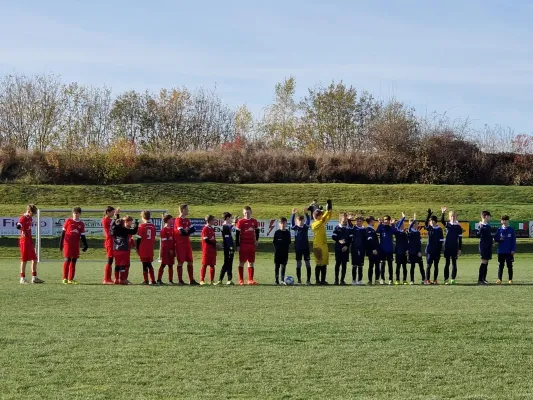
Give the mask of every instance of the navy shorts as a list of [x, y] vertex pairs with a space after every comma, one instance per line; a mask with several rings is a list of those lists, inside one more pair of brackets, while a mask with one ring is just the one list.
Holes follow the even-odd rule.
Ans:
[[447, 258], [453, 258], [457, 259], [458, 257], [458, 248], [446, 248], [445, 246], [444, 251], [444, 257]]
[[358, 251], [352, 251], [351, 255], [352, 257], [352, 265], [357, 266], [364, 266], [365, 252], [362, 250]]
[[393, 261], [394, 257], [394, 253], [391, 253], [379, 252], [379, 260], [382, 261]]
[[508, 254], [498, 254], [498, 262], [501, 264], [505, 263], [510, 264], [512, 264], [514, 261], [514, 257], [512, 254], [506, 253]]
[[343, 252], [339, 249], [335, 249], [335, 260], [337, 261], [344, 262], [348, 262], [350, 253], [349, 251]]
[[288, 263], [288, 253], [279, 253], [281, 254], [275, 253], [274, 258], [274, 263], [276, 264], [287, 265]]
[[403, 254], [396, 254], [396, 263], [399, 264], [406, 264], [407, 262], [407, 257], [405, 253], [401, 253]]
[[302, 259], [306, 261], [310, 260], [310, 251], [309, 249], [305, 250], [301, 250], [295, 249], [296, 259], [296, 261], [302, 261]]
[[492, 254], [493, 256], [492, 249], [480, 249], [479, 253], [482, 260], [492, 260]]
[[409, 254], [409, 261], [412, 263], [420, 263], [422, 261], [422, 257], [421, 257], [417, 254]]
[[441, 256], [441, 254], [439, 253], [437, 254], [427, 254], [426, 256], [426, 260], [428, 264], [431, 263], [439, 263]]

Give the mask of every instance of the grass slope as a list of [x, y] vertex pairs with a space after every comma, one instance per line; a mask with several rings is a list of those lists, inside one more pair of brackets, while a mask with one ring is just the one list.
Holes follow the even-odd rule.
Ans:
[[[101, 263], [81, 263], [78, 268], [78, 279], [86, 285], [68, 286], [59, 284], [60, 262], [42, 264], [40, 276], [48, 282], [43, 285], [17, 285], [17, 262], [0, 261], [0, 303], [2, 307], [2, 328], [0, 332], [0, 391], [2, 399], [214, 399], [229, 398], [294, 399], [335, 398], [380, 399], [527, 399], [533, 398], [533, 381], [529, 378], [533, 365], [533, 315], [533, 291], [524, 283], [533, 282], [533, 272], [528, 266], [529, 262], [519, 258], [517, 262], [515, 286], [363, 287], [277, 287], [266, 285], [255, 287], [107, 287], [93, 284], [101, 280]], [[460, 267], [459, 283], [475, 282], [477, 260], [462, 259]], [[261, 257], [257, 269], [258, 280], [263, 283], [273, 282], [273, 268], [269, 259]], [[132, 271], [133, 281], [140, 282], [141, 266], [135, 262]], [[489, 277], [495, 279], [495, 266], [492, 262]], [[288, 271], [294, 275], [293, 260]]]
[[307, 206], [314, 197], [324, 201], [328, 198], [333, 199], [336, 209], [378, 215], [389, 213], [397, 216], [403, 211], [409, 214], [416, 212], [422, 215], [429, 206], [437, 210], [443, 204], [458, 211], [461, 219], [478, 219], [481, 209], [489, 209], [496, 215], [507, 212], [514, 219], [533, 219], [531, 209], [533, 202], [533, 187], [406, 185], [305, 184], [255, 184], [231, 185], [206, 183], [176, 184], [149, 184], [94, 186], [61, 186], [0, 184], [0, 212], [5, 215], [17, 215], [26, 203], [33, 202], [44, 208], [68, 208], [77, 205], [102, 208], [109, 204], [132, 208], [168, 209], [174, 213], [181, 202], [190, 203], [193, 216], [202, 216], [209, 213], [219, 214], [227, 210], [239, 213], [243, 205], [252, 204], [256, 217], [271, 218], [290, 213], [291, 208]]

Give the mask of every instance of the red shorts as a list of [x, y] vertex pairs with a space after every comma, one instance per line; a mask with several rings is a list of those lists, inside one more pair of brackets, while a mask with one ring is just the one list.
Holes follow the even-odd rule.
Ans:
[[79, 258], [80, 254], [80, 249], [79, 245], [77, 246], [70, 246], [65, 243], [63, 249], [63, 254], [65, 258], [70, 258], [75, 259]]
[[107, 258], [111, 258], [114, 257], [114, 252], [113, 247], [111, 244], [110, 246], [106, 245], [105, 247], [107, 256]]
[[176, 257], [179, 264], [183, 264], [184, 262], [191, 263], [193, 262], [193, 256], [192, 247], [190, 243], [187, 243], [183, 244], [178, 244], [176, 247]]
[[247, 262], [251, 263], [255, 263], [256, 253], [256, 249], [255, 245], [248, 245], [242, 246], [242, 244], [239, 250], [239, 259], [240, 263], [244, 263]]
[[175, 261], [175, 251], [172, 249], [162, 249], [161, 254], [161, 264], [168, 265], [173, 265]]
[[35, 261], [38, 259], [37, 258], [33, 242], [32, 240], [21, 240], [19, 243], [21, 258], [21, 262]]
[[117, 266], [129, 266], [130, 264], [130, 251], [124, 251], [116, 250], [115, 252], [114, 250], [115, 264]]
[[215, 266], [216, 264], [216, 251], [210, 251], [206, 252], [203, 252], [202, 255], [202, 265], [207, 266]]
[[154, 259], [153, 255], [149, 257], [140, 257], [141, 264], [142, 263], [152, 263]]

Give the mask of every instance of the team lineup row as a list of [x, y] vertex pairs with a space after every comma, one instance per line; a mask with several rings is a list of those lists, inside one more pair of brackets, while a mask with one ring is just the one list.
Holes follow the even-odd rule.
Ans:
[[[243, 207], [243, 218], [235, 218], [228, 212], [223, 214], [222, 244], [217, 243], [214, 225], [215, 217], [210, 215], [205, 218], [206, 223], [201, 232], [202, 258], [199, 283], [194, 279], [193, 256], [190, 238], [196, 230], [188, 218], [190, 208], [184, 204], [179, 207], [179, 217], [165, 215], [160, 233], [161, 247], [161, 264], [156, 278], [153, 265], [157, 226], [151, 223], [150, 211], [141, 212], [141, 223], [130, 216], [121, 217], [119, 208], [107, 207], [103, 219], [107, 260], [104, 270], [103, 284], [128, 284], [132, 248], [136, 250], [143, 268], [143, 284], [163, 284], [164, 269], [168, 267], [168, 282], [174, 285], [174, 264], [177, 260], [177, 285], [184, 285], [183, 270], [186, 265], [189, 285], [207, 285], [206, 276], [209, 267], [209, 284], [221, 284], [226, 276], [228, 285], [233, 285], [233, 270], [234, 254], [238, 255], [238, 285], [244, 285], [244, 268], [247, 264], [247, 285], [258, 285], [254, 278], [254, 264], [259, 235], [259, 224], [253, 217], [250, 206]], [[442, 207], [441, 221], [445, 229], [441, 229], [438, 218], [428, 208], [425, 225], [428, 235], [425, 251], [426, 265], [424, 270], [422, 240], [415, 214], [409, 221], [409, 227], [404, 230], [405, 215], [398, 221], [386, 216], [377, 220], [371, 216], [366, 218], [339, 213], [339, 225], [335, 227], [332, 238], [335, 244], [335, 285], [346, 285], [347, 267], [351, 259], [353, 285], [363, 285], [363, 266], [368, 259], [368, 284], [385, 284], [385, 273], [388, 266], [388, 284], [415, 284], [415, 271], [418, 264], [423, 285], [438, 284], [440, 258], [443, 253], [445, 259], [444, 278], [446, 284], [455, 284], [457, 276], [457, 261], [461, 254], [463, 231], [454, 212], [449, 211], [449, 220], [445, 221], [446, 207]], [[293, 208], [291, 226], [294, 233], [297, 284], [302, 284], [302, 266], [306, 268], [306, 285], [311, 285], [311, 252], [315, 260], [315, 285], [328, 285], [326, 279], [329, 256], [326, 227], [332, 216], [332, 201], [328, 200], [325, 209], [312, 205], [300, 215]], [[480, 262], [478, 284], [486, 286], [488, 266], [493, 254], [493, 244], [498, 243], [498, 285], [502, 282], [504, 266], [507, 266], [510, 284], [513, 278], [513, 264], [516, 247], [516, 236], [507, 216], [501, 218], [502, 225], [493, 236], [490, 224], [491, 213], [483, 210], [478, 231]], [[85, 235], [85, 226], [81, 218], [81, 208], [75, 206], [72, 217], [65, 221], [60, 241], [60, 248], [64, 256], [62, 280], [66, 284], [75, 284], [76, 263], [80, 256], [80, 242], [84, 253], [89, 248]], [[37, 275], [37, 260], [32, 238], [32, 218], [38, 209], [31, 203], [19, 220], [21, 261], [20, 282], [26, 283], [26, 264], [32, 262], [32, 283], [44, 283]], [[293, 240], [287, 219], [282, 217], [273, 238], [275, 275], [275, 284], [292, 284], [291, 276], [286, 281], [286, 269], [289, 259], [289, 249]], [[223, 249], [223, 262], [219, 276], [215, 282], [215, 270], [218, 248]], [[313, 229], [313, 243], [309, 244], [309, 229]], [[393, 264], [395, 260], [396, 264], [395, 281]], [[232, 232], [234, 226], [236, 234], [234, 239]], [[410, 274], [408, 279], [408, 264], [410, 264]]]

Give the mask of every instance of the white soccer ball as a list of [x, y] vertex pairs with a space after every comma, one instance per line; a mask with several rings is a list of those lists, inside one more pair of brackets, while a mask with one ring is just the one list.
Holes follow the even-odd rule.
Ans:
[[294, 285], [294, 278], [291, 276], [287, 276], [285, 279], [286, 286], [287, 285]]

